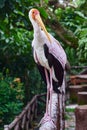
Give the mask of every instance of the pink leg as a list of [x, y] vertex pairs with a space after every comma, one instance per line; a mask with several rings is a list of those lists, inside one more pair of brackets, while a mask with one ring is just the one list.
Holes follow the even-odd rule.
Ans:
[[50, 113], [49, 111], [50, 116], [49, 114], [51, 124], [53, 125], [56, 130], [56, 126], [54, 122], [53, 123], [52, 114], [52, 99], [53, 89], [52, 76], [52, 68], [50, 68], [50, 105], [49, 103], [50, 107]]
[[48, 74], [46, 68], [44, 69], [46, 78], [47, 86], [47, 93], [46, 106], [46, 112], [43, 118], [41, 119], [40, 124], [42, 124], [50, 120], [50, 117], [48, 111], [49, 98], [50, 90], [50, 84]]
[[51, 108], [52, 102], [52, 96], [53, 90], [52, 77], [52, 67], [50, 70], [50, 117], [52, 117], [51, 113], [52, 109], [51, 111], [52, 106]]
[[50, 86], [49, 81], [49, 79], [46, 68], [45, 70], [45, 73], [47, 85], [47, 94], [46, 107], [46, 115], [48, 115], [48, 109], [49, 97]]
[[[46, 108], [46, 112], [44, 116], [40, 122], [40, 124], [43, 124], [47, 122], [51, 122], [54, 127], [56, 128], [54, 123], [53, 122], [51, 112], [52, 98], [53, 87], [52, 82], [52, 67], [50, 70], [50, 82], [49, 84], [49, 79], [46, 68], [45, 70], [45, 74], [47, 83], [47, 95]], [[48, 107], [49, 99], [49, 95], [50, 97], [50, 101], [49, 108], [50, 106], [49, 110], [49, 114], [48, 111]]]

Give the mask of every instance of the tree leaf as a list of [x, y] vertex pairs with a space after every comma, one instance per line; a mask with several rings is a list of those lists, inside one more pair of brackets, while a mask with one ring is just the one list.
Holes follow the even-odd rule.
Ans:
[[14, 13], [18, 14], [22, 16], [24, 16], [24, 15], [21, 11], [17, 10], [14, 10]]
[[0, 8], [3, 8], [5, 4], [5, 1], [7, 0], [0, 0]]
[[86, 21], [87, 19], [86, 15], [85, 17], [84, 15], [81, 11], [75, 11], [75, 15], [76, 14], [81, 17], [85, 19]]
[[43, 0], [47, 3], [48, 3], [48, 0]]
[[39, 7], [39, 10], [42, 16], [46, 19], [47, 19], [48, 15], [45, 9], [41, 7], [40, 9]]

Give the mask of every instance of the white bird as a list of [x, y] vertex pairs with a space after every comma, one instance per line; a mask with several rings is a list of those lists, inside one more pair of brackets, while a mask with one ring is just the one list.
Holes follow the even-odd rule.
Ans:
[[[60, 87], [62, 86], [64, 74], [65, 68], [65, 66], [67, 62], [67, 58], [65, 52], [60, 44], [52, 35], [48, 33], [44, 25], [40, 16], [40, 12], [36, 9], [31, 9], [29, 12], [29, 17], [31, 22], [33, 26], [34, 32], [34, 38], [32, 42], [33, 53], [34, 59], [40, 72], [43, 79], [47, 86], [47, 97], [46, 108], [46, 112], [43, 119], [42, 119], [41, 123], [44, 123], [46, 121], [50, 121], [52, 122], [51, 116], [51, 112], [52, 96], [53, 91], [58, 92], [56, 93], [60, 92]], [[50, 113], [48, 113], [48, 107], [49, 97], [50, 99]]]

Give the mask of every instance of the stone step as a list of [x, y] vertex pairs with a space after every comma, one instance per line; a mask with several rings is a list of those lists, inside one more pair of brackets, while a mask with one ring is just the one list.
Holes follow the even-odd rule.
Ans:
[[69, 86], [70, 98], [70, 99], [72, 102], [73, 103], [77, 103], [78, 99], [78, 92], [85, 91], [87, 91], [87, 84], [82, 84], [84, 85], [73, 85]]
[[81, 91], [83, 92], [78, 92], [78, 103], [79, 105], [83, 105], [87, 104], [87, 91]]
[[82, 74], [84, 75], [80, 74], [82, 75], [71, 75], [70, 78], [71, 83], [75, 85], [78, 84], [87, 83], [87, 74]]
[[74, 130], [87, 130], [87, 105], [80, 105], [75, 109], [75, 113], [76, 125], [76, 129]]

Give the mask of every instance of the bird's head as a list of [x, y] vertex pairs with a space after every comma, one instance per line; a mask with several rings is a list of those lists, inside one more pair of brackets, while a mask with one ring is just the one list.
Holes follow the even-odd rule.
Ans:
[[31, 9], [29, 12], [29, 18], [33, 26], [34, 26], [35, 22], [38, 26], [38, 27], [42, 28], [40, 29], [44, 31], [49, 41], [51, 42], [50, 36], [49, 35], [45, 27], [45, 25], [44, 25], [42, 20], [40, 16], [40, 12], [36, 9]]

